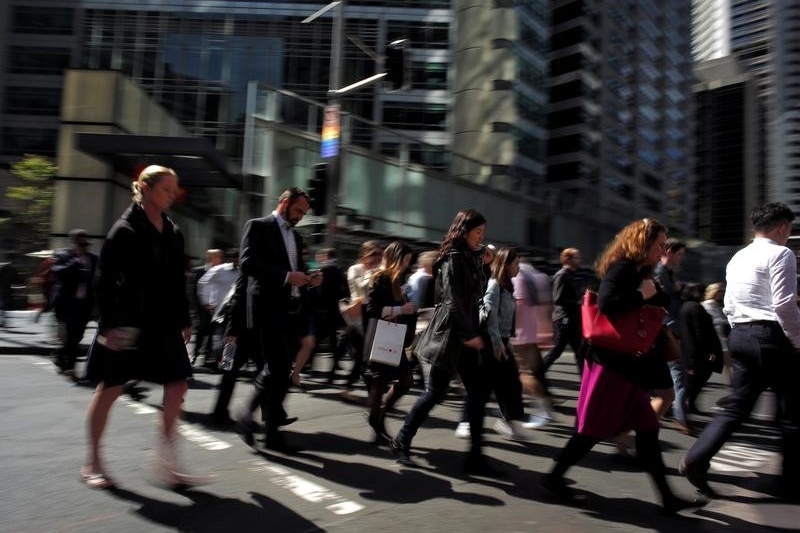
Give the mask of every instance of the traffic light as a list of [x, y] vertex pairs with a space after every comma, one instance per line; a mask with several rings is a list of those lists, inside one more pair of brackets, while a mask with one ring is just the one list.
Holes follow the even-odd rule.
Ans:
[[411, 55], [408, 46], [408, 39], [401, 39], [390, 42], [386, 45], [385, 52], [385, 70], [387, 74], [385, 78], [386, 84], [391, 90], [401, 90], [410, 88], [411, 84]]
[[329, 165], [324, 163], [320, 163], [314, 166], [312, 177], [310, 177], [307, 190], [310, 198], [310, 206], [316, 216], [322, 216], [326, 214], [327, 200], [327, 192], [329, 177]]

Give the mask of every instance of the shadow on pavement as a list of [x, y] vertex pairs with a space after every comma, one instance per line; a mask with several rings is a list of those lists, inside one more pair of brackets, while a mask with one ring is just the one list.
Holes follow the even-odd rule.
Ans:
[[249, 502], [231, 498], [222, 498], [210, 493], [193, 489], [179, 492], [192, 502], [184, 505], [154, 499], [132, 491], [117, 488], [107, 491], [114, 496], [141, 506], [134, 511], [146, 520], [188, 533], [216, 533], [222, 531], [251, 532], [276, 531], [320, 532], [324, 530], [282, 505], [260, 493], [249, 493], [253, 501]]
[[[358, 495], [369, 500], [403, 504], [409, 504], [432, 500], [438, 498], [455, 500], [475, 505], [492, 506], [506, 505], [502, 500], [477, 493], [455, 491], [451, 481], [438, 476], [431, 475], [424, 468], [407, 468], [395, 464], [389, 451], [384, 448], [378, 448], [367, 443], [338, 435], [327, 433], [319, 433], [312, 435], [304, 435], [301, 443], [306, 448], [301, 455], [291, 456], [280, 455], [262, 451], [258, 453], [270, 461], [336, 483], [363, 490]], [[314, 456], [309, 452], [320, 451], [355, 456], [371, 452], [371, 454], [386, 456], [386, 468], [378, 467], [358, 462], [347, 462], [325, 457]], [[461, 453], [451, 454], [452, 457], [462, 457]]]
[[796, 528], [765, 527], [762, 523], [749, 521], [739, 518], [734, 518], [724, 513], [715, 511], [711, 508], [703, 508], [674, 515], [664, 515], [659, 512], [659, 505], [651, 502], [630, 498], [607, 498], [597, 494], [587, 494], [588, 498], [580, 510], [593, 518], [613, 523], [621, 523], [639, 526], [649, 531], [664, 533], [673, 533], [681, 529], [699, 533], [734, 532], [748, 532], [756, 530], [782, 532], [796, 531]]

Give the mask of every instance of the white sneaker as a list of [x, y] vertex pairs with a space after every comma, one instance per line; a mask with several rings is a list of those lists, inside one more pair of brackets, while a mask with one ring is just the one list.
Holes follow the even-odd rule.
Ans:
[[460, 422], [457, 427], [455, 431], [455, 435], [457, 438], [466, 439], [470, 438], [471, 434], [470, 430], [470, 426], [468, 422]]
[[508, 422], [502, 419], [497, 419], [494, 428], [496, 432], [508, 438], [513, 441], [524, 442], [532, 441], [532, 436], [523, 431], [522, 423], [516, 420]]
[[529, 415], [525, 421], [521, 422], [522, 427], [526, 429], [533, 429], [540, 428], [548, 424], [553, 421], [553, 417], [548, 413], [542, 413], [540, 414], [533, 414]]

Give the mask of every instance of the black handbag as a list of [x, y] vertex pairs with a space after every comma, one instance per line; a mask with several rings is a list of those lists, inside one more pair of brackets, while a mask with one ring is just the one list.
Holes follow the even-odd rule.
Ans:
[[414, 354], [420, 359], [439, 366], [443, 366], [452, 371], [456, 371], [463, 345], [461, 341], [453, 338], [450, 323], [451, 319], [449, 310], [445, 306], [437, 305], [427, 327], [420, 335], [414, 349]]

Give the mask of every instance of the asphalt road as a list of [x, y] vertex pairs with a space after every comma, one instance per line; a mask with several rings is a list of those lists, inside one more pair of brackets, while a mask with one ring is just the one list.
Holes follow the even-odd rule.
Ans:
[[[300, 420], [286, 429], [291, 443], [305, 449], [297, 456], [255, 452], [241, 442], [235, 433], [206, 426], [203, 415], [213, 406], [219, 376], [199, 369], [186, 400], [181, 444], [184, 460], [192, 472], [216, 475], [214, 484], [177, 493], [152, 484], [147, 458], [156, 441], [155, 423], [160, 403], [160, 388], [144, 384], [138, 402], [123, 396], [113, 411], [105, 444], [108, 470], [120, 487], [114, 491], [95, 491], [80, 484], [79, 471], [85, 455], [84, 416], [92, 391], [58, 375], [47, 357], [6, 355], [0, 357], [0, 531], [17, 533], [62, 532], [218, 532], [392, 531], [529, 532], [661, 531], [673, 533], [683, 528], [701, 532], [798, 531], [799, 507], [778, 504], [769, 494], [779, 464], [778, 433], [771, 424], [767, 403], [758, 407], [759, 416], [721, 452], [712, 469], [711, 482], [725, 496], [700, 510], [671, 517], [661, 516], [648, 477], [635, 467], [615, 461], [613, 446], [603, 443], [567, 475], [589, 499], [582, 507], [564, 507], [548, 499], [538, 482], [571, 431], [577, 386], [572, 358], [566, 355], [553, 367], [552, 377], [557, 393], [566, 399], [554, 424], [534, 432], [534, 442], [523, 444], [508, 441], [493, 431], [494, 417], [486, 416], [486, 451], [495, 466], [508, 472], [505, 478], [497, 480], [464, 477], [460, 469], [466, 442], [453, 437], [461, 402], [456, 390], [432, 415], [413, 443], [420, 468], [406, 468], [395, 464], [387, 450], [371, 446], [363, 406], [340, 402], [337, 388], [326, 385], [320, 372], [309, 375], [307, 391], [290, 393], [286, 409]], [[693, 488], [674, 470], [681, 455], [693, 440], [666, 426], [661, 435], [672, 486], [680, 495], [691, 496]], [[400, 412], [387, 423], [393, 433], [419, 391], [415, 390], [398, 404]], [[724, 389], [717, 379], [700, 403], [708, 408]], [[239, 382], [233, 404], [240, 407], [252, 388], [247, 381]], [[330, 360], [320, 356], [314, 365], [317, 371], [327, 369]]]

